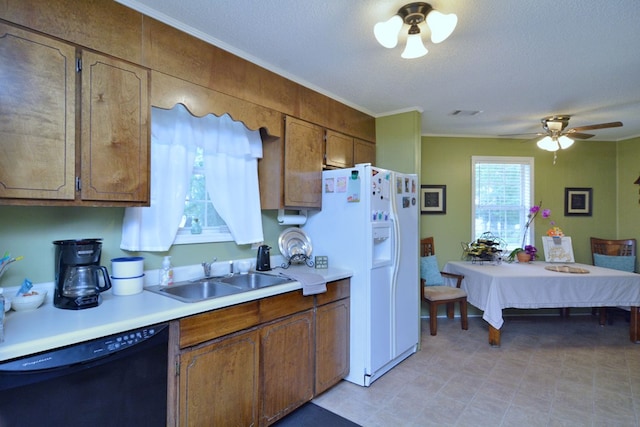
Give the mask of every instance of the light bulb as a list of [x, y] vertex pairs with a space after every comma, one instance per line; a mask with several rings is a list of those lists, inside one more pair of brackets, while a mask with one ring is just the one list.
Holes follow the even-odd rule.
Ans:
[[398, 36], [403, 24], [402, 18], [399, 15], [395, 15], [386, 21], [377, 23], [374, 27], [374, 34], [378, 42], [383, 46], [387, 48], [394, 48], [398, 42]]
[[559, 148], [558, 142], [553, 139], [549, 136], [546, 136], [537, 142], [537, 146], [542, 149], [553, 152], [558, 150]]
[[457, 24], [457, 16], [454, 14], [450, 14], [446, 15], [433, 9], [426, 17], [426, 21], [431, 31], [431, 39], [433, 43], [440, 43], [450, 36]]
[[560, 146], [560, 148], [565, 149], [569, 148], [574, 142], [574, 140], [564, 135], [559, 137], [558, 142]]
[[415, 34], [408, 35], [406, 47], [401, 55], [402, 58], [407, 59], [412, 59], [421, 57], [427, 54], [428, 50], [425, 48], [419, 33]]

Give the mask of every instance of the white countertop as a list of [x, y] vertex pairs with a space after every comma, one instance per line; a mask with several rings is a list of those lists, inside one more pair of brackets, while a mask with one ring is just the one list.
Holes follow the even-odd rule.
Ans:
[[[6, 313], [4, 332], [5, 340], [0, 346], [0, 361], [7, 360], [146, 326], [245, 302], [279, 294], [303, 288], [299, 282], [293, 282], [195, 303], [186, 303], [147, 291], [138, 294], [126, 296], [115, 296], [110, 290], [102, 293], [102, 303], [97, 307], [80, 310], [67, 310], [54, 307], [50, 289], [44, 304], [36, 310], [17, 312], [12, 310]], [[269, 273], [275, 274], [298, 271], [321, 274], [328, 282], [350, 277], [352, 271], [332, 268], [326, 269], [316, 269], [300, 265], [293, 265], [287, 270], [276, 268]]]

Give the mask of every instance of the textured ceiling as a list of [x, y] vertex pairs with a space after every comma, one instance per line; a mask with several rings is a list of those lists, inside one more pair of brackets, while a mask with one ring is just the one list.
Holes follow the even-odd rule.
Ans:
[[[555, 114], [571, 114], [570, 127], [622, 120], [624, 127], [593, 131], [596, 140], [620, 140], [640, 135], [640, 0], [435, 0], [429, 2], [440, 12], [458, 14], [458, 26], [450, 38], [435, 46], [427, 39], [428, 54], [420, 59], [405, 60], [400, 57], [404, 42], [394, 49], [385, 49], [376, 42], [372, 31], [374, 24], [393, 15], [406, 2], [382, 0], [187, 0], [116, 0], [123, 4], [220, 47], [297, 82], [377, 117], [414, 109], [422, 111], [422, 135], [489, 137], [507, 134], [534, 133], [542, 130], [540, 118]], [[478, 115], [450, 115], [453, 110], [482, 110]]]

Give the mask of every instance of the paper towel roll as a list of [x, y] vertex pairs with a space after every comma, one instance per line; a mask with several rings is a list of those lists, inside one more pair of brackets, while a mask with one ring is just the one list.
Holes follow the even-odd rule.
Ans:
[[307, 212], [303, 210], [299, 211], [299, 214], [286, 214], [283, 209], [279, 209], [277, 218], [279, 225], [302, 225], [306, 223], [307, 216]]

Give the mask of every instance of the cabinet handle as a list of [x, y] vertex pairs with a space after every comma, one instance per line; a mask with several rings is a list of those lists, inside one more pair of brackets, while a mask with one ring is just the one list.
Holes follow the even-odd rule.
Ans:
[[80, 177], [77, 176], [75, 179], [76, 183], [75, 181], [76, 187], [76, 191], [81, 191], [81, 182]]

